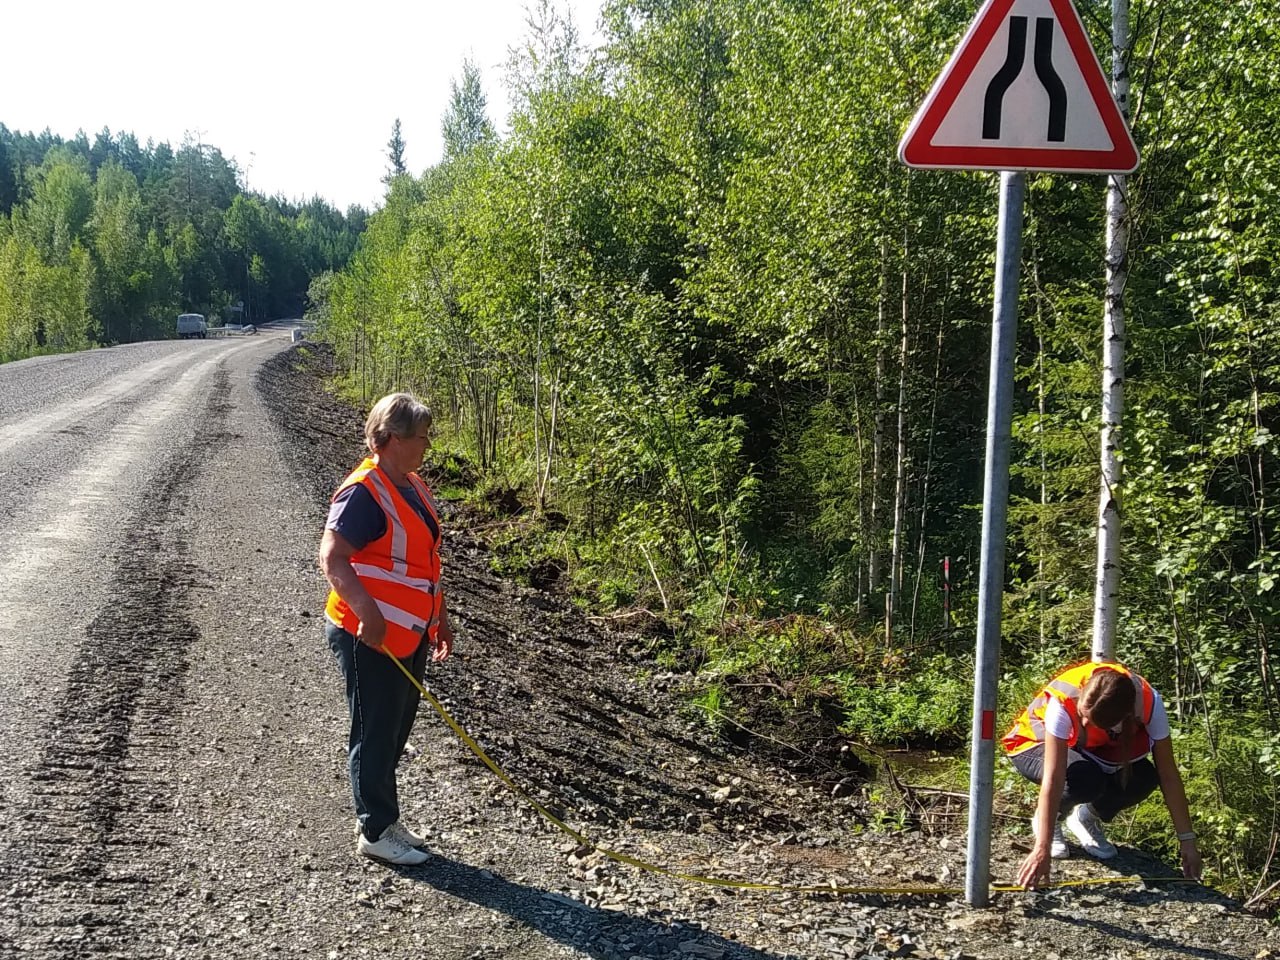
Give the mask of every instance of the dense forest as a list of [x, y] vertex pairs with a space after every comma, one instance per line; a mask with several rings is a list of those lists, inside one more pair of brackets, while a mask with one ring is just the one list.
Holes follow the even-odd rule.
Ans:
[[[972, 3], [937, 0], [608, 0], [601, 48], [587, 52], [547, 5], [534, 10], [527, 42], [512, 58], [509, 133], [496, 135], [475, 67], [464, 65], [444, 120], [445, 156], [422, 174], [395, 176], [349, 267], [312, 288], [313, 313], [337, 349], [348, 388], [367, 399], [395, 387], [416, 390], [436, 406], [459, 487], [474, 485], [477, 502], [523, 503], [502, 563], [540, 583], [556, 578], [592, 609], [675, 633], [666, 656], [701, 666], [707, 717], [722, 720], [763, 697], [836, 720], [864, 742], [958, 742], [967, 736], [997, 198], [996, 175], [909, 171], [895, 159], [898, 139], [975, 11]], [[1123, 541], [1117, 656], [1139, 668], [1167, 697], [1216, 876], [1259, 892], [1276, 879], [1280, 696], [1276, 683], [1277, 445], [1273, 430], [1280, 370], [1280, 282], [1274, 269], [1280, 232], [1280, 27], [1263, 4], [1133, 0], [1130, 27], [1131, 122], [1144, 162], [1128, 180], [1127, 391], [1121, 444]], [[1000, 709], [1007, 720], [1053, 670], [1089, 657], [1097, 536], [1106, 177], [1035, 176], [1028, 182]], [[1078, 4], [1105, 68], [1110, 58], [1109, 7], [1085, 0]], [[1129, 824], [1132, 836], [1172, 849], [1158, 805]], [[953, 572], [950, 612], [941, 575], [945, 558]]]
[[238, 170], [219, 150], [188, 137], [176, 152], [168, 143], [140, 145], [135, 135], [100, 131], [91, 142], [82, 132], [72, 139], [12, 132], [0, 123], [0, 362], [43, 353], [172, 336], [178, 312], [208, 314], [212, 326], [224, 322], [246, 323], [301, 314], [308, 285], [314, 276], [346, 266], [367, 216], [359, 207], [341, 214], [319, 198], [298, 204], [245, 192]]

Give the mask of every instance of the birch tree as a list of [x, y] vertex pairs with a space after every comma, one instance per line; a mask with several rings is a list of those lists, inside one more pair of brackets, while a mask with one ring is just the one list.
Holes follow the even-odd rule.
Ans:
[[[1123, 475], [1122, 434], [1124, 398], [1125, 295], [1129, 269], [1129, 217], [1126, 176], [1113, 174], [1108, 180], [1106, 230], [1106, 289], [1104, 302], [1101, 425], [1101, 484], [1098, 515], [1097, 557], [1092, 652], [1095, 660], [1113, 660], [1120, 576], [1121, 496]], [[1112, 0], [1112, 90], [1124, 118], [1129, 117], [1129, 0]]]

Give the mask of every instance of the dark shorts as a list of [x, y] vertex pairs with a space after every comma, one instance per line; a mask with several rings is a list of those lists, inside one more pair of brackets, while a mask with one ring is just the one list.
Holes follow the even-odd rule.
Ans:
[[[1080, 803], [1089, 803], [1101, 820], [1110, 821], [1122, 810], [1136, 805], [1152, 793], [1159, 785], [1159, 778], [1153, 762], [1147, 756], [1132, 762], [1128, 769], [1109, 772], [1083, 753], [1069, 748], [1067, 752], [1067, 765], [1064, 790], [1059, 809], [1059, 818], [1064, 817]], [[1037, 784], [1042, 783], [1045, 749], [1043, 744], [1039, 744], [1010, 757], [1012, 764], [1026, 778]]]

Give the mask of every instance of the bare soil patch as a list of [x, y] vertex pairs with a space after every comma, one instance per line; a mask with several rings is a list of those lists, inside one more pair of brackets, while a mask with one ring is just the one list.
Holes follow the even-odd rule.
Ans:
[[[964, 882], [963, 798], [907, 791], [917, 808], [906, 829], [884, 829], [868, 801], [867, 772], [834, 737], [797, 749], [755, 735], [715, 736], [685, 703], [686, 675], [661, 669], [652, 659], [652, 638], [626, 628], [626, 620], [591, 623], [546, 580], [551, 591], [512, 584], [491, 572], [489, 550], [470, 530], [477, 520], [456, 505], [446, 505], [446, 587], [461, 636], [455, 659], [429, 675], [429, 686], [501, 766], [555, 813], [613, 848], [684, 871], [763, 882], [893, 888], [910, 885], [953, 890]], [[996, 894], [991, 907], [973, 911], [954, 892], [847, 896], [742, 891], [701, 885], [612, 863], [557, 834], [496, 780], [425, 707], [402, 776], [402, 793], [429, 799], [417, 808], [440, 856], [420, 871], [371, 871], [379, 880], [365, 891], [369, 910], [402, 911], [423, 883], [490, 903], [512, 898], [508, 914], [528, 925], [531, 915], [516, 905], [534, 889], [551, 918], [536, 924], [553, 948], [518, 955], [617, 957], [1130, 957], [1265, 958], [1280, 948], [1275, 929], [1208, 887], [1156, 882], [1174, 870], [1130, 849], [1105, 866], [1078, 853], [1056, 871], [1060, 879], [1091, 881], [1138, 873], [1150, 882], [1059, 888], [1037, 894]], [[326, 391], [332, 361], [325, 346], [307, 342], [267, 362], [257, 384], [287, 440], [286, 456], [321, 514], [329, 494], [360, 456], [362, 414]], [[1003, 821], [991, 855], [993, 881], [1008, 882], [1024, 854], [1026, 830]], [[544, 845], [547, 876], [507, 873], [513, 846]]]

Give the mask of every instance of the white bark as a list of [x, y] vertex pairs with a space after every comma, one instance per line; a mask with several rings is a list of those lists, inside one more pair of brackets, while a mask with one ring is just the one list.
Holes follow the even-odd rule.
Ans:
[[[1122, 424], [1124, 404], [1125, 289], [1127, 283], [1129, 227], [1125, 176], [1117, 175], [1109, 177], [1107, 193], [1106, 266], [1102, 392], [1101, 481], [1092, 651], [1094, 660], [1113, 660], [1120, 575], [1122, 452]], [[1112, 89], [1123, 116], [1129, 115], [1128, 32], [1129, 0], [1112, 0]]]
[[[1044, 340], [1042, 334], [1038, 339], [1037, 371], [1038, 417], [1036, 431], [1039, 450], [1040, 482], [1040, 513], [1037, 525], [1037, 581], [1039, 646], [1042, 653], [1046, 640], [1047, 589], [1045, 563], [1048, 495], [1047, 490], [1047, 457], [1043, 433], [1047, 410], [1044, 365]], [[1038, 305], [1038, 313], [1043, 305]]]
[[881, 514], [879, 507], [885, 419], [884, 404], [886, 355], [885, 342], [887, 331], [886, 319], [888, 280], [888, 245], [886, 237], [881, 239], [881, 264], [880, 291], [878, 299], [873, 420], [872, 461], [868, 534], [869, 555], [868, 572], [868, 592], [873, 593], [879, 588], [881, 579], [879, 541]]
[[[895, 478], [894, 507], [889, 576], [889, 591], [887, 607], [887, 642], [891, 637], [893, 626], [899, 612], [902, 575], [903, 530], [906, 504], [906, 427], [907, 369], [909, 350], [908, 317], [908, 274], [904, 266], [902, 274], [901, 335], [899, 362], [899, 375], [896, 470]], [[906, 244], [904, 238], [904, 264], [907, 256]]]
[[926, 556], [926, 537], [932, 469], [932, 460], [937, 421], [937, 413], [945, 330], [947, 325], [947, 296], [949, 271], [945, 271], [935, 350], [935, 365], [925, 462], [923, 471], [918, 526], [917, 563], [913, 588], [910, 627], [910, 641], [914, 643], [916, 627], [916, 615]]
[[1047, 410], [1046, 399], [1044, 320], [1044, 295], [1039, 272], [1040, 253], [1037, 235], [1037, 243], [1032, 265], [1032, 275], [1035, 287], [1038, 336], [1037, 341], [1037, 384], [1038, 418], [1035, 432], [1038, 446], [1040, 481], [1040, 510], [1037, 526], [1037, 594], [1039, 641], [1039, 649], [1043, 652], [1046, 640], [1047, 585], [1045, 560], [1048, 542], [1047, 507], [1048, 503], [1047, 480], [1047, 456], [1044, 434]]
[[[541, 421], [542, 411], [541, 405], [544, 322], [546, 318], [546, 299], [547, 225], [545, 216], [540, 216], [542, 231], [539, 258], [538, 301], [537, 327], [533, 360], [533, 420], [535, 475], [537, 484], [536, 501], [536, 510], [541, 515], [545, 506], [543, 498], [545, 489], [542, 479]], [[550, 463], [546, 471], [550, 474]]]

